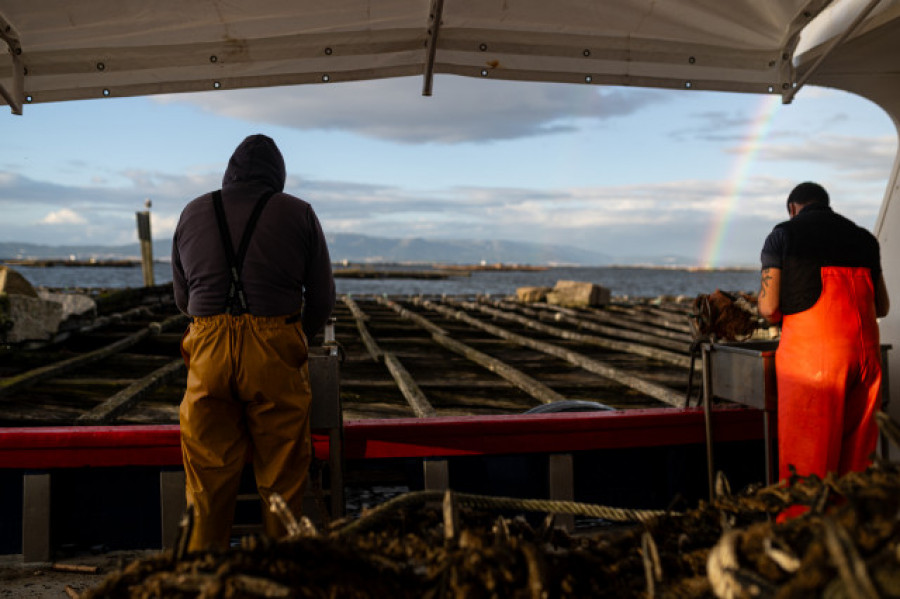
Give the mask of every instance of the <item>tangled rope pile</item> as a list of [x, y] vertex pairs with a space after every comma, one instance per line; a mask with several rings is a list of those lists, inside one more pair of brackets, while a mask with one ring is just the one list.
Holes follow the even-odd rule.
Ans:
[[[866, 472], [849, 474], [841, 478], [793, 477], [787, 485], [753, 488], [732, 496], [722, 484], [719, 497], [681, 514], [609, 511], [606, 516], [632, 522], [592, 535], [569, 535], [554, 527], [550, 516], [537, 526], [518, 516], [497, 515], [496, 510], [525, 509], [567, 513], [592, 513], [601, 506], [534, 500], [523, 509], [511, 500], [456, 494], [411, 494], [384, 504], [359, 520], [334, 523], [330, 530], [319, 532], [302, 522], [288, 522], [289, 537], [276, 541], [263, 537], [244, 537], [240, 546], [223, 553], [164, 552], [129, 564], [83, 595], [82, 599], [172, 597], [182, 598], [309, 597], [487, 598], [662, 597], [732, 598], [757, 597], [900, 597], [900, 463], [877, 460]], [[806, 506], [807, 513], [779, 524], [776, 516], [790, 506]], [[881, 415], [882, 426], [897, 426]]]
[[772, 510], [795, 506], [808, 506], [808, 513], [779, 524], [771, 519], [741, 528], [724, 525], [724, 532], [710, 552], [707, 565], [708, 578], [715, 596], [724, 599], [751, 597], [847, 597], [863, 599], [875, 599], [879, 597], [900, 597], [900, 471], [897, 464], [880, 461], [863, 473], [851, 473], [839, 479], [830, 475], [823, 480], [816, 477], [795, 477], [787, 487], [766, 487], [747, 500], [756, 503], [755, 508]]
[[[638, 510], [581, 503], [572, 501], [511, 498], [459, 493], [453, 492], [452, 497], [460, 505], [473, 509], [526, 511], [583, 516], [597, 518], [615, 522], [645, 522], [667, 513], [660, 510]], [[408, 509], [443, 500], [447, 493], [439, 491], [417, 491], [398, 496], [374, 508], [356, 520], [340, 526], [333, 534], [345, 535], [371, 529], [380, 523], [389, 519], [392, 513], [400, 509]]]

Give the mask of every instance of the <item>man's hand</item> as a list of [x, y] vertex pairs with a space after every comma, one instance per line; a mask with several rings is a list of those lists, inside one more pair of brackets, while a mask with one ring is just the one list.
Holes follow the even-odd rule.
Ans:
[[772, 267], [762, 269], [761, 278], [761, 286], [758, 298], [758, 308], [760, 315], [767, 319], [770, 323], [775, 324], [779, 323], [782, 319], [779, 303], [781, 269]]

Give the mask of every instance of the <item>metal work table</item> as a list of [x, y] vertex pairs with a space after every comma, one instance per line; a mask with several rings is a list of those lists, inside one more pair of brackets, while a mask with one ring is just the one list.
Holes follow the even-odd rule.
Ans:
[[[778, 346], [778, 339], [737, 342], [706, 343], [701, 346], [703, 381], [703, 402], [706, 432], [707, 463], [710, 499], [714, 495], [713, 482], [714, 476], [711, 403], [714, 398], [724, 399], [763, 411], [765, 475], [766, 484], [776, 483], [774, 458], [775, 452], [772, 447], [771, 418], [777, 411], [777, 388], [775, 372], [775, 352]], [[882, 400], [882, 410], [886, 411], [890, 397], [887, 353], [893, 347], [888, 344], [881, 344], [882, 378], [881, 394]], [[889, 444], [882, 435], [882, 456], [888, 458]]]

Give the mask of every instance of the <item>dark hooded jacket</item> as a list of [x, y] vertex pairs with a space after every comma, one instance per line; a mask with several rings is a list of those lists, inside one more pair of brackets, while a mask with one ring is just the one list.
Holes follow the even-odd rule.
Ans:
[[[249, 244], [241, 275], [250, 313], [257, 316], [291, 315], [302, 309], [303, 328], [309, 338], [322, 329], [334, 306], [335, 290], [327, 244], [319, 222], [312, 208], [307, 202], [283, 192], [286, 176], [283, 157], [273, 140], [265, 135], [252, 135], [239, 145], [230, 159], [222, 182], [222, 199], [233, 247], [237, 251], [249, 218], [258, 199], [267, 191], [275, 190], [262, 212]], [[175, 300], [179, 309], [190, 316], [207, 316], [224, 313], [231, 280], [224, 248], [217, 224], [211, 192], [191, 201], [183, 210], [173, 238], [172, 264]]]

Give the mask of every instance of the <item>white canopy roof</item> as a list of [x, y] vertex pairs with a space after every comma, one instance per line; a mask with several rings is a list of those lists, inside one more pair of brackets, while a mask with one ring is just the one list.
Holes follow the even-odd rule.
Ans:
[[[602, 84], [783, 94], [787, 100], [830, 40], [848, 30], [856, 13], [877, 6], [812, 74], [811, 82], [846, 88], [866, 86], [874, 73], [898, 95], [897, 58], [900, 54], [900, 3], [896, 0], [848, 0], [834, 3], [846, 8], [819, 17], [832, 0], [256, 0], [249, 2], [219, 0], [4, 0], [0, 7], [0, 35], [11, 51], [0, 56], [0, 101], [20, 110], [18, 104], [222, 89], [331, 82], [415, 75], [423, 76], [423, 92], [430, 93], [433, 74], [584, 84]], [[795, 53], [803, 29], [816, 20], [816, 31], [799, 56]]]

